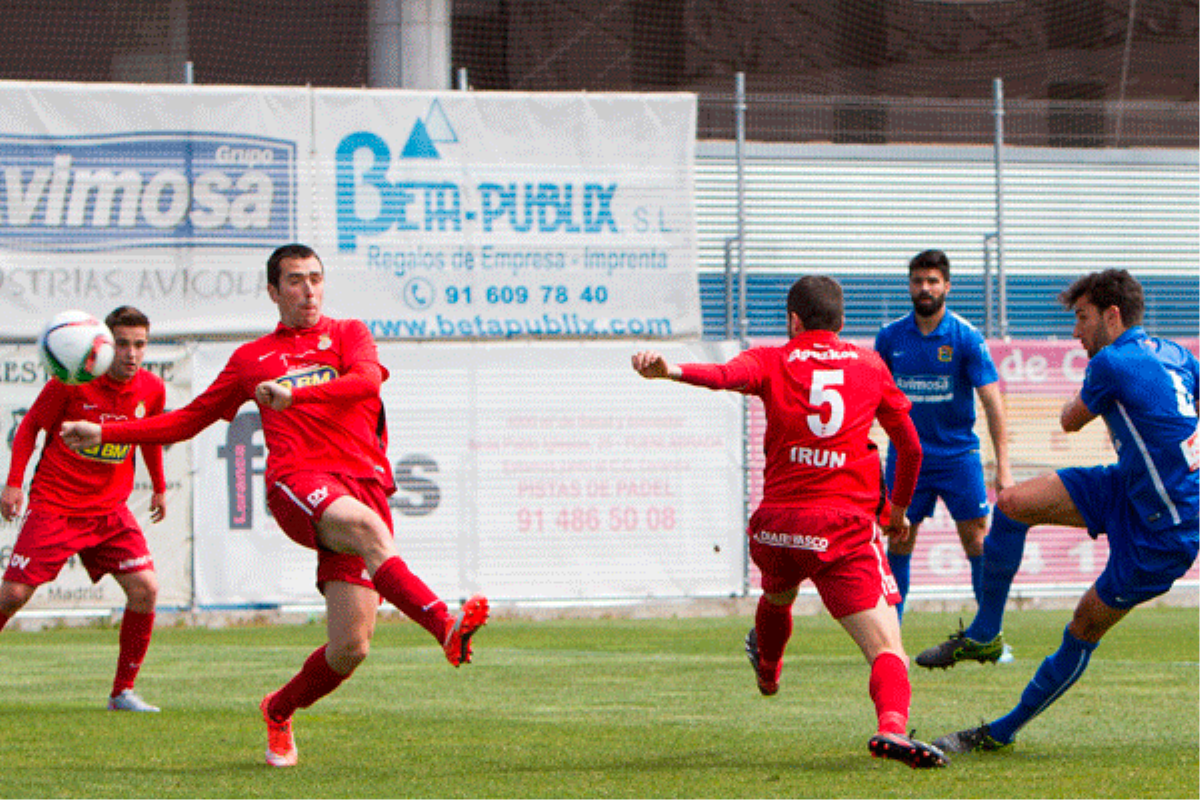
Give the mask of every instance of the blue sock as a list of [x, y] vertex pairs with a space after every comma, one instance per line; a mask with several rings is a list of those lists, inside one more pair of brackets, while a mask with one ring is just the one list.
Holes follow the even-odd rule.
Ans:
[[901, 601], [896, 607], [898, 616], [902, 622], [905, 602], [909, 589], [911, 569], [911, 554], [899, 554], [888, 552], [887, 557], [890, 569], [896, 581]]
[[974, 620], [965, 632], [968, 637], [977, 642], [989, 642], [1001, 632], [1005, 607], [1012, 583], [1022, 560], [1028, 526], [1014, 521], [996, 509], [993, 516], [991, 528], [984, 542], [983, 565], [980, 586], [976, 592], [978, 611]]
[[1008, 714], [989, 724], [991, 737], [1002, 743], [1010, 743], [1020, 729], [1054, 702], [1074, 684], [1086, 669], [1097, 643], [1087, 643], [1076, 638], [1065, 628], [1061, 647], [1042, 662], [1034, 677], [1026, 687], [1017, 706]]

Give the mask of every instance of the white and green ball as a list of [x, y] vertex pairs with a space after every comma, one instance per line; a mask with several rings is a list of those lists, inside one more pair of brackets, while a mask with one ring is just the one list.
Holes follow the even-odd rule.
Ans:
[[57, 314], [45, 327], [38, 340], [41, 361], [51, 376], [67, 384], [76, 385], [87, 383], [106, 372], [111, 365], [115, 354], [114, 340], [111, 332], [103, 322], [84, 311], [68, 310]]

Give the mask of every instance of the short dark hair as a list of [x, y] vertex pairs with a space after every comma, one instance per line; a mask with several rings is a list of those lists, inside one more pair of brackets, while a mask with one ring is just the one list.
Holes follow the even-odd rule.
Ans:
[[909, 261], [908, 273], [910, 277], [918, 269], [935, 269], [941, 272], [944, 280], [948, 282], [950, 278], [950, 263], [948, 258], [942, 250], [930, 249], [917, 254]]
[[105, 319], [105, 325], [111, 330], [117, 326], [132, 327], [143, 327], [149, 330], [150, 322], [147, 316], [137, 308], [127, 305], [122, 305], [110, 312]]
[[1127, 327], [1141, 325], [1144, 312], [1144, 290], [1140, 283], [1125, 269], [1108, 269], [1101, 272], [1093, 272], [1076, 279], [1067, 289], [1061, 292], [1058, 299], [1068, 309], [1073, 308], [1080, 299], [1086, 297], [1087, 301], [1102, 311], [1115, 305], [1121, 313], [1122, 323]]
[[844, 302], [842, 288], [838, 282], [829, 276], [809, 275], [800, 278], [792, 286], [788, 294], [787, 307], [788, 312], [796, 314], [806, 330], [822, 330], [836, 332], [842, 329], [844, 314]]
[[292, 258], [298, 259], [317, 258], [318, 262], [323, 263], [312, 248], [300, 243], [291, 243], [277, 248], [271, 255], [267, 262], [267, 280], [270, 285], [278, 288], [282, 270], [281, 265], [284, 260]]

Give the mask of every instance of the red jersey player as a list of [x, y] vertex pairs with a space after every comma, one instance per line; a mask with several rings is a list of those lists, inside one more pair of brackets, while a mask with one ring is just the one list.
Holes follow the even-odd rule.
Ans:
[[266, 474], [269, 508], [285, 533], [296, 542], [318, 552], [317, 585], [326, 598], [328, 642], [311, 654], [293, 680], [263, 699], [261, 709], [268, 728], [267, 764], [283, 768], [298, 762], [290, 717], [336, 689], [367, 656], [381, 595], [439, 639], [452, 666], [471, 661], [471, 637], [488, 619], [488, 603], [482, 595], [468, 599], [455, 619], [444, 604], [407, 566], [395, 549], [388, 496], [395, 491], [390, 463], [386, 458], [387, 432], [379, 387], [389, 374], [379, 361], [374, 341], [363, 322], [323, 317], [324, 267], [314, 250], [302, 244], [280, 246], [267, 261], [268, 293], [279, 309], [280, 321], [274, 332], [238, 348], [214, 382], [187, 406], [155, 419], [98, 425], [89, 422], [65, 423], [61, 435], [71, 447], [92, 447], [102, 442], [175, 442], [191, 437], [220, 418], [232, 420], [243, 403], [254, 399], [259, 407], [268, 455]]
[[[13, 441], [9, 474], [0, 499], [0, 512], [7, 521], [17, 518], [24, 502], [23, 478], [40, 430], [48, 434], [31, 485], [28, 509], [0, 587], [0, 630], [29, 601], [38, 586], [54, 580], [68, 559], [78, 554], [94, 583], [110, 573], [128, 597], [120, 628], [118, 664], [108, 705], [109, 710], [158, 712], [132, 690], [152, 636], [158, 586], [152, 558], [142, 531], [126, 503], [133, 487], [135, 470], [132, 446], [109, 445], [73, 452], [57, 434], [64, 419], [88, 419], [96, 422], [146, 418], [162, 413], [166, 393], [160, 377], [141, 369], [148, 341], [149, 321], [139, 310], [124, 305], [110, 313], [105, 322], [114, 334], [115, 357], [107, 373], [84, 385], [70, 386], [53, 379], [47, 383], [21, 422]], [[158, 523], [165, 515], [165, 486], [161, 446], [145, 444], [141, 449], [152, 484], [151, 520]]]
[[947, 760], [937, 748], [905, 736], [911, 690], [895, 605], [900, 598], [887, 564], [877, 520], [882, 500], [880, 459], [869, 435], [873, 420], [878, 419], [896, 447], [899, 458], [887, 534], [901, 539], [909, 532], [905, 515], [922, 461], [919, 440], [908, 413], [911, 406], [876, 353], [839, 340], [845, 312], [840, 284], [824, 276], [805, 276], [792, 285], [787, 301], [789, 341], [781, 347], [753, 347], [724, 365], [670, 364], [657, 352], [635, 353], [632, 367], [645, 378], [666, 378], [695, 385], [759, 396], [767, 416], [763, 499], [748, 525], [750, 555], [762, 574], [763, 594], [745, 644], [761, 693], [770, 696], [778, 691], [784, 651], [792, 631], [792, 608], [800, 582], [811, 578], [827, 608], [859, 646], [871, 667], [869, 690], [878, 714], [878, 732], [868, 743], [872, 755], [898, 760], [917, 768], [945, 766]]

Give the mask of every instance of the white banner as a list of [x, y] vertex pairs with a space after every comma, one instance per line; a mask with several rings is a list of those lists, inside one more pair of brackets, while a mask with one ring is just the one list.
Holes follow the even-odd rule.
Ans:
[[276, 245], [304, 235], [299, 221], [311, 217], [307, 171], [301, 167], [310, 150], [309, 93], [303, 90], [191, 87], [0, 83], [0, 280], [0, 336], [32, 337], [52, 315], [66, 308], [82, 308], [100, 316], [121, 302], [135, 305], [153, 319], [155, 334], [246, 332], [272, 327], [278, 319], [265, 291], [265, 258]]
[[315, 93], [317, 214], [321, 248], [336, 265], [329, 273], [331, 316], [362, 316], [377, 338], [488, 338], [585, 336], [683, 337], [700, 335], [693, 186], [696, 103], [694, 95], [632, 95], [372, 92], [322, 91]]
[[[453, 600], [481, 590], [496, 599], [537, 600], [726, 596], [742, 592], [744, 576], [742, 398], [638, 377], [628, 363], [637, 343], [461, 345], [392, 343], [381, 346], [381, 358], [393, 374], [383, 391], [398, 490], [391, 500], [399, 552], [439, 595]], [[262, 475], [265, 459], [257, 412], [248, 403], [233, 424], [217, 423], [195, 439], [197, 592], [201, 606], [320, 602], [315, 589], [315, 555], [287, 539], [267, 513]], [[673, 361], [725, 361], [737, 350], [717, 344], [669, 344], [660, 349]], [[233, 346], [205, 345], [195, 355], [195, 386], [206, 387], [225, 363]]]
[[[187, 448], [181, 445], [165, 448], [164, 469], [167, 485], [167, 512], [164, 521], [156, 524], [150, 522], [149, 507], [151, 488], [139, 451], [135, 485], [128, 503], [143, 530], [153, 557], [160, 586], [158, 604], [160, 608], [185, 609], [191, 604], [191, 506], [192, 486]], [[0, 418], [3, 422], [6, 455], [11, 456], [11, 447], [16, 428], [46, 382], [45, 373], [32, 346], [0, 346]], [[40, 588], [27, 606], [27, 610], [116, 609], [125, 605], [124, 593], [109, 575], [94, 585], [77, 557], [72, 557], [66, 564], [56, 580]], [[160, 375], [166, 383], [168, 408], [178, 407], [190, 399], [192, 367], [186, 353], [180, 348], [162, 348], [150, 345], [144, 366]], [[6, 567], [20, 528], [20, 520], [9, 523], [0, 519], [0, 569]], [[40, 443], [26, 469], [24, 487], [26, 499], [41, 451]], [[6, 457], [3, 468], [6, 476], [10, 460]]]
[[533, 337], [687, 337], [701, 334], [693, 189], [696, 103], [694, 95], [519, 94], [6, 83], [0, 86], [0, 336], [31, 338], [52, 314], [72, 306], [98, 313], [119, 301], [135, 304], [153, 318], [158, 335], [250, 333], [272, 327], [276, 316], [266, 294], [264, 261], [274, 247], [296, 239], [314, 245], [328, 267], [330, 315], [363, 318], [379, 339], [459, 339]]

